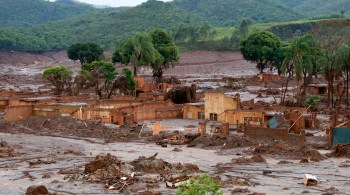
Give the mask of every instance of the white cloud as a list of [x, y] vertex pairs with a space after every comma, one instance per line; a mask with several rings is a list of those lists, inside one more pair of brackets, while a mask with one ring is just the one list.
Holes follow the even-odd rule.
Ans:
[[[97, 5], [106, 5], [114, 7], [127, 6], [135, 6], [147, 1], [148, 0], [78, 0], [78, 1], [87, 3]], [[171, 1], [169, 0], [161, 0], [164, 1]]]

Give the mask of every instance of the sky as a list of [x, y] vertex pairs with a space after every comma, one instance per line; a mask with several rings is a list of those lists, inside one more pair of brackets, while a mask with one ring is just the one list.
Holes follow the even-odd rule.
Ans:
[[[112, 7], [129, 6], [135, 6], [147, 1], [148, 0], [78, 0], [78, 1], [87, 3], [97, 5], [107, 5]], [[164, 1], [171, 1], [169, 0], [161, 0]]]

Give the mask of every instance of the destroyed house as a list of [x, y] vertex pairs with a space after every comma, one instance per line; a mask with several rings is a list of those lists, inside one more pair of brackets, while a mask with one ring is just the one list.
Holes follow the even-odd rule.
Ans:
[[205, 103], [203, 102], [199, 102], [197, 103], [188, 103], [184, 105], [183, 112], [183, 118], [186, 119], [205, 119]]
[[236, 110], [240, 108], [240, 96], [239, 94], [233, 95], [227, 95], [221, 92], [217, 92], [213, 91], [214, 92], [206, 92], [205, 95], [205, 119], [208, 120], [224, 122], [226, 121], [226, 110]]

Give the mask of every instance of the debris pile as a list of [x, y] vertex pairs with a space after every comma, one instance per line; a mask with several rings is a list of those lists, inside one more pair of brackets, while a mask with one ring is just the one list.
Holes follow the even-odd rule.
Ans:
[[253, 184], [248, 181], [250, 180], [243, 178], [232, 177], [228, 179], [221, 182], [221, 187], [226, 188], [228, 188], [234, 186], [252, 186]]
[[41, 164], [53, 164], [57, 162], [54, 160], [46, 160], [38, 159], [36, 160], [30, 161], [27, 163], [31, 166], [33, 166]]
[[10, 157], [14, 156], [14, 149], [9, 146], [7, 142], [1, 140], [0, 143], [0, 158], [6, 157]]
[[[172, 164], [161, 159], [156, 159], [157, 153], [150, 157], [146, 157], [142, 156], [128, 163], [122, 161], [116, 157], [109, 154], [104, 155], [104, 154], [97, 155], [92, 161], [85, 165], [83, 176], [81, 179], [93, 182], [101, 183], [105, 184], [105, 187], [111, 190], [117, 190], [120, 192], [129, 187], [131, 189], [133, 185], [137, 185], [139, 183], [155, 183], [174, 178], [172, 177], [185, 176], [202, 172], [196, 165], [187, 163], [183, 164], [180, 163]], [[72, 176], [69, 178], [79, 180], [79, 177]], [[157, 177], [153, 176], [157, 174]]]
[[[61, 135], [68, 136], [86, 138], [99, 138], [104, 140], [107, 142], [126, 142], [139, 139], [138, 136], [141, 127], [137, 126], [134, 127], [130, 126], [123, 126], [119, 128], [110, 128], [106, 126], [102, 123], [94, 121], [82, 121], [68, 117], [63, 117], [59, 116], [51, 117], [34, 116], [34, 117], [14, 123], [10, 123], [5, 121], [1, 122], [0, 127], [5, 127], [0, 129], [0, 131], [6, 133], [14, 133], [37, 134], [50, 136], [54, 135], [63, 136]], [[11, 128], [7, 127], [11, 126]]]
[[170, 137], [160, 140], [162, 141], [157, 142], [158, 145], [162, 145], [163, 146], [168, 144], [173, 145], [185, 145], [190, 143], [195, 139], [201, 135], [199, 134], [188, 134], [184, 135], [174, 135]]
[[335, 146], [334, 150], [330, 155], [330, 157], [345, 157], [350, 158], [350, 144], [337, 144], [339, 145]]
[[45, 186], [41, 185], [39, 186], [31, 186], [27, 188], [26, 195], [49, 195], [52, 193], [49, 193], [49, 192]]
[[275, 144], [261, 144], [257, 146], [251, 147], [250, 151], [251, 150], [253, 154], [263, 154], [276, 155], [280, 155], [285, 157], [289, 157], [298, 159], [299, 158], [308, 158], [313, 160], [311, 161], [318, 161], [326, 159], [326, 157], [318, 152], [317, 150], [307, 148], [299, 146], [292, 146], [282, 143], [277, 143]]
[[195, 102], [196, 100], [196, 85], [193, 84], [192, 86], [188, 87], [187, 86], [181, 87], [177, 87], [168, 91], [168, 92], [165, 97], [165, 101], [169, 99], [176, 104], [181, 104]]
[[164, 159], [158, 159], [156, 158], [157, 154], [156, 152], [156, 154], [150, 157], [146, 157], [142, 156], [135, 160], [130, 163], [133, 167], [133, 171], [137, 172], [146, 173], [157, 173], [162, 175], [166, 177], [178, 174], [186, 174], [197, 173], [201, 172], [199, 168], [196, 165], [188, 163], [178, 163], [172, 164], [163, 160]]
[[101, 182], [105, 184], [107, 188], [113, 190], [117, 190], [121, 191], [127, 186], [131, 185], [134, 181], [133, 174], [129, 174], [126, 170], [125, 163], [124, 163], [116, 157], [108, 153], [107, 155], [98, 155], [89, 163], [85, 165], [84, 174], [85, 174], [84, 179], [90, 181], [97, 182]]
[[232, 161], [231, 162], [239, 164], [257, 163], [266, 163], [266, 160], [260, 155], [255, 155], [249, 158], [250, 157], [240, 157], [236, 159], [232, 159]]
[[215, 134], [211, 136], [209, 135], [203, 135], [195, 139], [190, 143], [187, 145], [190, 147], [204, 147], [202, 148], [213, 146], [222, 146], [222, 149], [228, 149], [251, 146], [255, 144], [250, 138], [243, 136], [235, 135], [231, 135], [228, 137], [223, 137], [219, 135]]

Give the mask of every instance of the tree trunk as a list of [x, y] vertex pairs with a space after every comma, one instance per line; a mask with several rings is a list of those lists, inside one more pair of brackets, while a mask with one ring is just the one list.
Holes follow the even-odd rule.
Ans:
[[349, 72], [347, 69], [346, 74], [346, 108], [349, 108]]
[[137, 66], [132, 67], [134, 68], [134, 75], [136, 78], [137, 74]]

